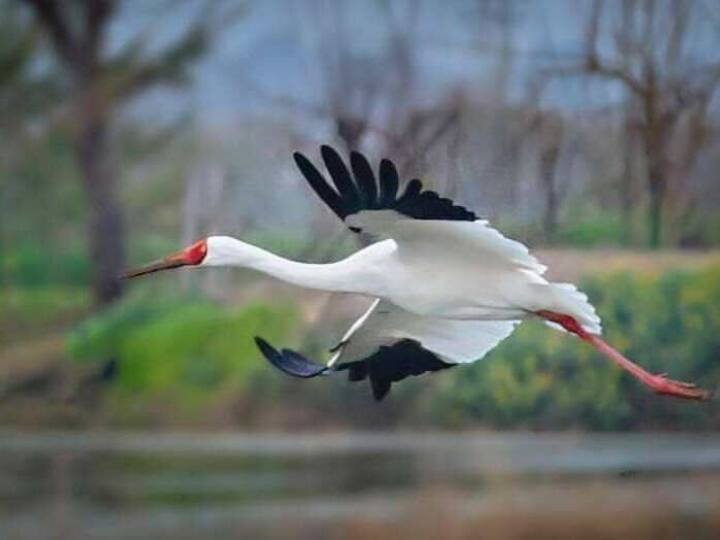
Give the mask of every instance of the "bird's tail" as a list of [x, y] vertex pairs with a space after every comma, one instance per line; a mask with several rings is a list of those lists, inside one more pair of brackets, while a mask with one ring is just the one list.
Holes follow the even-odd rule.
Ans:
[[[547, 283], [534, 285], [544, 289], [543, 294], [547, 307], [542, 307], [554, 312], [566, 314], [572, 316], [582, 327], [587, 333], [598, 335], [602, 333], [601, 321], [594, 307], [590, 302], [586, 294], [578, 290], [575, 285], [567, 283]], [[562, 326], [549, 320], [545, 320], [546, 324], [555, 329], [566, 331]]]

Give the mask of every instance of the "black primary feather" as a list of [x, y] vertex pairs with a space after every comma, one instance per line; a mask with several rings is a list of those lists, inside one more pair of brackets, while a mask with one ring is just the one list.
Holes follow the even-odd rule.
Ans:
[[293, 156], [298, 167], [309, 184], [318, 195], [333, 211], [337, 215], [343, 220], [347, 214], [344, 210], [344, 201], [333, 188], [329, 186], [327, 182], [323, 176], [315, 167], [303, 154], [296, 152]]
[[327, 169], [331, 177], [340, 196], [348, 207], [348, 213], [352, 213], [360, 208], [360, 198], [356, 184], [354, 183], [346, 166], [339, 154], [332, 148], [326, 145], [321, 147], [321, 154]]
[[389, 392], [392, 384], [408, 377], [449, 368], [455, 365], [441, 361], [434, 353], [423, 348], [419, 342], [409, 339], [404, 339], [392, 345], [379, 347], [378, 351], [367, 358], [341, 364], [334, 368], [329, 368], [311, 361], [294, 351], [287, 349], [277, 350], [259, 336], [255, 340], [263, 355], [272, 365], [289, 375], [302, 378], [310, 378], [336, 371], [348, 370], [348, 381], [355, 382], [369, 379], [374, 398], [380, 402]]
[[379, 172], [381, 193], [380, 196], [380, 205], [383, 207], [391, 207], [396, 200], [399, 183], [399, 176], [397, 170], [392, 162], [387, 159], [381, 159]]
[[[328, 146], [321, 146], [321, 154], [332, 183], [303, 155], [299, 153], [294, 154], [297, 165], [310, 186], [338, 217], [344, 220], [347, 216], [365, 210], [393, 210], [413, 219], [428, 220], [474, 221], [478, 218], [473, 212], [430, 190], [423, 191], [422, 182], [417, 179], [410, 180], [401, 192], [401, 183], [395, 165], [388, 159], [381, 160], [377, 180], [366, 157], [357, 152], [350, 152], [350, 169], [346, 166], [338, 152]], [[354, 233], [362, 230], [352, 227]]]
[[372, 169], [365, 156], [357, 152], [351, 152], [350, 159], [352, 171], [358, 185], [359, 191], [362, 199], [361, 203], [366, 208], [375, 208], [378, 204], [378, 192], [377, 183]]
[[310, 361], [301, 355], [289, 349], [277, 350], [266, 341], [259, 337], [255, 337], [256, 344], [266, 359], [274, 366], [289, 375], [302, 378], [311, 378], [329, 372], [327, 367]]

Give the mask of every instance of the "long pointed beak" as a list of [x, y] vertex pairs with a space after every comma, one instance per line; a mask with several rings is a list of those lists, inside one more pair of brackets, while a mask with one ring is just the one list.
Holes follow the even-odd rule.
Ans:
[[153, 262], [141, 267], [127, 271], [123, 276], [124, 279], [129, 279], [156, 272], [186, 266], [196, 266], [201, 264], [207, 255], [208, 248], [206, 239], [198, 241], [181, 251], [170, 255], [160, 260]]
[[181, 253], [180, 255], [172, 255], [161, 260], [155, 261], [144, 266], [127, 271], [123, 276], [124, 279], [129, 279], [156, 272], [171, 269], [177, 268], [188, 265]]

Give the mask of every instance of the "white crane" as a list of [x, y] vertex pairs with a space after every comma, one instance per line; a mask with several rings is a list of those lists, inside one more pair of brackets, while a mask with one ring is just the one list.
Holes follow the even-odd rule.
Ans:
[[418, 179], [410, 180], [401, 191], [398, 173], [391, 160], [381, 160], [377, 178], [364, 155], [351, 152], [349, 169], [334, 149], [324, 145], [320, 152], [332, 183], [302, 154], [294, 153], [295, 162], [310, 186], [351, 231], [370, 235], [379, 240], [340, 261], [329, 264], [309, 264], [288, 260], [231, 237], [214, 235], [162, 260], [126, 273], [130, 278], [169, 268], [224, 266], [250, 268], [299, 286], [334, 292], [352, 293], [374, 298], [372, 305], [350, 328], [335, 347], [327, 365], [318, 364], [289, 349], [278, 350], [258, 336], [255, 341], [266, 359], [286, 374], [306, 378], [347, 370], [351, 381], [369, 379], [375, 399], [381, 400], [389, 391], [391, 384], [410, 376], [476, 362], [510, 334], [523, 319], [540, 318], [553, 327], [578, 336], [658, 394], [697, 400], [709, 399], [709, 393], [691, 384], [668, 379], [664, 374], [653, 374], [634, 364], [600, 338], [600, 320], [586, 295], [570, 284], [549, 282], [542, 276], [547, 268], [538, 262], [523, 244], [505, 237], [472, 212], [424, 188]]

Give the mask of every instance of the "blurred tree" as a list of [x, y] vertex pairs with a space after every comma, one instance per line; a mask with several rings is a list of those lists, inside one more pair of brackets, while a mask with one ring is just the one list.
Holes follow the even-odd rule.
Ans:
[[109, 24], [117, 17], [120, 0], [81, 0], [70, 2], [55, 0], [18, 0], [28, 6], [47, 35], [69, 84], [67, 94], [72, 106], [71, 113], [75, 129], [73, 133], [76, 159], [89, 205], [88, 231], [92, 264], [92, 284], [96, 302], [103, 305], [122, 295], [122, 283], [118, 274], [125, 265], [125, 238], [121, 204], [118, 198], [117, 182], [110, 158], [110, 131], [118, 108], [142, 92], [159, 84], [180, 84], [187, 81], [190, 67], [203, 54], [216, 27], [216, 3], [207, 2], [206, 9], [174, 41], [158, 50], [148, 46], [148, 29], [141, 29], [111, 53], [108, 46]]
[[373, 137], [380, 154], [394, 156], [400, 169], [409, 175], [424, 173], [423, 159], [457, 125], [464, 98], [458, 93], [450, 93], [429, 106], [420, 104], [421, 85], [417, 54], [420, 37], [416, 30], [419, 5], [415, 2], [391, 4], [379, 3], [386, 26], [383, 45], [376, 55], [359, 55], [353, 51], [349, 38], [352, 33], [348, 18], [350, 10], [341, 4], [336, 5], [335, 17], [317, 20], [321, 27], [317, 51], [318, 62], [326, 106], [325, 115], [332, 125], [339, 139], [351, 150], [361, 148], [366, 137]]
[[555, 239], [558, 226], [558, 216], [560, 208], [562, 191], [557, 184], [557, 173], [563, 141], [564, 124], [561, 115], [538, 109], [531, 117], [530, 131], [537, 139], [539, 158], [539, 178], [544, 201], [542, 226], [545, 240], [551, 242]]
[[633, 211], [638, 199], [636, 192], [638, 191], [636, 177], [638, 177], [635, 157], [638, 151], [638, 137], [636, 131], [633, 127], [633, 99], [628, 99], [625, 104], [623, 113], [622, 140], [622, 169], [619, 180], [619, 187], [622, 223], [622, 240], [625, 245], [630, 245], [633, 239], [632, 228], [632, 219]]
[[[23, 153], [19, 150], [26, 142], [27, 126], [52, 107], [58, 93], [57, 81], [51, 74], [33, 69], [34, 54], [36, 49], [37, 33], [28, 25], [15, 5], [6, 0], [1, 0], [0, 11], [3, 15], [0, 19], [0, 96], [0, 134], [4, 134], [0, 148], [0, 165], [4, 169], [9, 168], [17, 155]], [[6, 234], [10, 226], [8, 222], [13, 203], [14, 187], [4, 175], [0, 179], [0, 255], [8, 240]], [[0, 285], [5, 282], [5, 263], [8, 258], [0, 256]]]
[[[8, 132], [19, 127], [25, 120], [36, 117], [47, 110], [57, 96], [57, 82], [47, 73], [33, 69], [33, 61], [35, 57], [37, 34], [33, 28], [26, 24], [16, 6], [3, 0], [0, 4], [3, 16], [0, 20], [0, 34], [3, 38], [0, 42], [0, 129]], [[3, 146], [0, 151], [7, 152], [9, 144], [14, 143], [11, 138]]]
[[308, 9], [302, 11], [312, 35], [310, 39], [312, 59], [311, 65], [320, 84], [321, 98], [318, 103], [307, 103], [292, 95], [268, 93], [249, 80], [242, 81], [255, 93], [277, 105], [327, 122], [338, 139], [349, 149], [372, 147], [374, 155], [392, 155], [401, 170], [408, 175], [424, 172], [423, 161], [429, 151], [447, 138], [457, 126], [464, 100], [461, 92], [447, 92], [429, 106], [422, 94], [417, 53], [421, 43], [416, 28], [420, 4], [413, 1], [391, 3], [377, 2], [374, 6], [383, 23], [377, 30], [380, 34], [372, 49], [359, 51], [353, 36], [357, 20], [353, 18], [355, 6], [352, 2], [338, 2], [327, 5], [321, 2], [307, 2]]
[[[682, 187], [694, 166], [707, 137], [708, 108], [720, 83], [720, 61], [707, 53], [713, 50], [699, 40], [698, 25], [703, 16], [701, 4], [687, 0], [629, 0], [620, 4], [612, 3], [606, 9], [603, 0], [595, 0], [589, 15], [585, 39], [585, 51], [581, 62], [551, 70], [553, 75], [572, 75], [583, 74], [620, 83], [633, 101], [629, 126], [636, 131], [644, 160], [646, 183], [649, 200], [647, 220], [649, 246], [656, 248], [660, 246], [668, 195], [673, 186]], [[678, 194], [672, 198], [675, 205], [687, 193]]]

